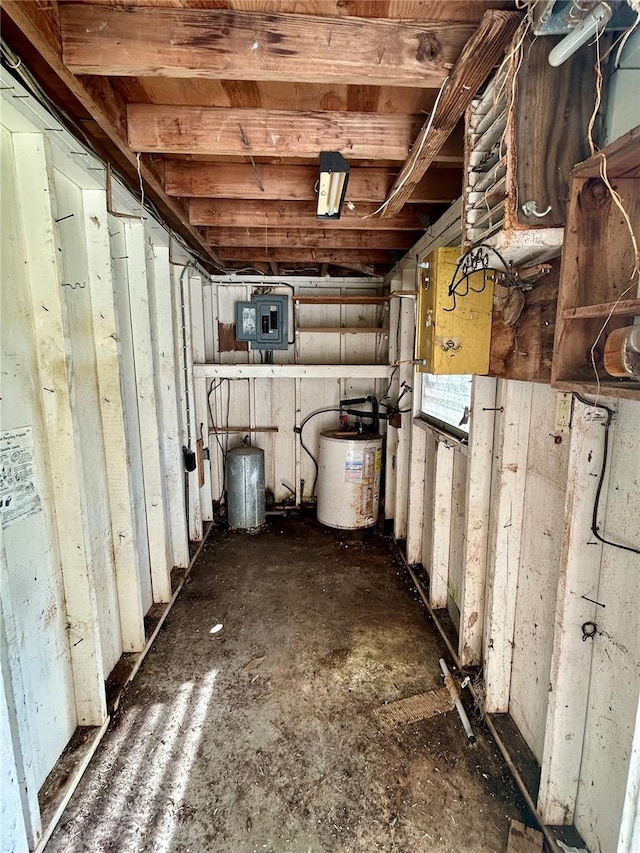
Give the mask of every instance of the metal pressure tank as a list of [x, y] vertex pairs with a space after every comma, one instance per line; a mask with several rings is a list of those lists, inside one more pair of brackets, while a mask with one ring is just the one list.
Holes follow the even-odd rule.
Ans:
[[344, 433], [337, 430], [321, 432], [318, 467], [317, 502], [317, 519], [325, 526], [342, 529], [358, 529], [372, 527], [377, 523], [379, 507], [382, 460], [382, 437], [378, 435]]
[[258, 527], [265, 523], [265, 513], [266, 509], [264, 451], [258, 447], [240, 446], [229, 450], [226, 461], [227, 497], [227, 520], [231, 528], [249, 529]]

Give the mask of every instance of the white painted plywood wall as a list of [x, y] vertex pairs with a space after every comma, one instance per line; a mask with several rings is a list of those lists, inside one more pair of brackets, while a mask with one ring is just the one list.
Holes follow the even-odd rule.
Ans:
[[[101, 727], [107, 716], [105, 681], [123, 652], [141, 652], [146, 642], [144, 617], [151, 606], [171, 600], [171, 569], [189, 564], [181, 435], [187, 414], [179, 398], [176, 370], [181, 319], [174, 311], [168, 235], [149, 216], [144, 223], [132, 198], [115, 184], [116, 213], [107, 212], [106, 169], [89, 154], [74, 154], [78, 145], [58, 124], [22, 89], [19, 100], [9, 100], [18, 85], [8, 77], [3, 88], [2, 125], [2, 379], [0, 440], [18, 442], [29, 454], [34, 475], [26, 468], [21, 481], [34, 484], [25, 510], [9, 515], [19, 497], [14, 455], [2, 455], [1, 627], [3, 794], [2, 848], [19, 850], [36, 847], [43, 834], [38, 793], [77, 726]], [[191, 260], [178, 250], [181, 270]]]

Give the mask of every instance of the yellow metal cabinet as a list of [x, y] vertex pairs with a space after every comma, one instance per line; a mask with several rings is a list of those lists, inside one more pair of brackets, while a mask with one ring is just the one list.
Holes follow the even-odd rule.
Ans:
[[429, 265], [420, 269], [421, 274], [418, 303], [417, 358], [424, 360], [425, 364], [417, 366], [419, 371], [435, 374], [487, 374], [489, 367], [489, 362], [493, 293], [493, 283], [482, 271], [472, 274], [467, 282], [462, 282], [454, 299], [449, 289], [455, 273], [461, 250], [455, 247], [438, 248], [422, 261]]

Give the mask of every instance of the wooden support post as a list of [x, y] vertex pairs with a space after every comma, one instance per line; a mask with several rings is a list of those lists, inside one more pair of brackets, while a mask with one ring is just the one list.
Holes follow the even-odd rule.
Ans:
[[452, 495], [455, 445], [439, 439], [436, 443], [436, 453], [434, 477], [433, 523], [431, 539], [431, 563], [429, 568], [430, 584], [429, 591], [430, 603], [433, 608], [447, 607], [449, 572], [449, 561], [451, 537]]
[[[123, 220], [121, 227], [125, 230], [126, 238], [130, 310], [130, 318], [133, 340], [138, 410], [140, 422], [140, 433], [152, 587], [154, 602], [167, 602], [171, 600], [170, 557], [167, 547], [168, 536], [165, 506], [164, 474], [160, 449], [160, 437], [158, 425], [149, 303], [149, 294], [144, 226], [141, 220]], [[153, 264], [149, 271], [153, 275]]]
[[[189, 267], [174, 267], [174, 314], [176, 322], [176, 362], [180, 393], [180, 406], [182, 421], [182, 445], [195, 452], [197, 435], [194, 390], [193, 361], [191, 338], [190, 281]], [[189, 537], [190, 541], [201, 541], [203, 537], [203, 527], [200, 504], [198, 468], [191, 472], [185, 472], [187, 487], [187, 504]]]
[[[396, 457], [398, 442], [398, 430], [390, 426], [387, 430], [385, 467], [386, 471], [385, 480], [385, 520], [393, 519], [395, 514], [397, 479]], [[390, 302], [389, 331], [389, 360], [391, 364], [399, 359], [399, 347], [400, 299], [395, 299]], [[390, 383], [389, 395], [392, 400], [396, 399], [398, 395], [399, 382], [398, 375], [399, 369], [396, 365]], [[391, 282], [390, 286], [391, 290], [401, 290], [402, 282], [400, 276]]]
[[[396, 474], [394, 535], [395, 539], [407, 539], [407, 523], [408, 503], [411, 463], [411, 414], [403, 414], [402, 419], [402, 426], [398, 433], [398, 441], [396, 451]], [[399, 299], [399, 345], [398, 358], [400, 362], [398, 376], [400, 384], [399, 393], [402, 393], [402, 382], [410, 385], [413, 380], [414, 370], [411, 363], [414, 355], [415, 319], [415, 303], [411, 298]], [[402, 271], [402, 283], [401, 290], [415, 291], [415, 269], [408, 268]], [[412, 397], [408, 393], [403, 399], [407, 401], [405, 408], [411, 408]], [[420, 394], [419, 390], [414, 389], [413, 394]], [[393, 336], [393, 330], [389, 333]]]
[[522, 532], [532, 392], [531, 383], [512, 381], [498, 381], [496, 406], [503, 408], [503, 413], [496, 415], [494, 457], [492, 477], [494, 492], [491, 499], [490, 538], [487, 573], [486, 606], [483, 663], [485, 686], [485, 711], [492, 713], [507, 713], [509, 706], [512, 654], [516, 607], [516, 599]]
[[169, 248], [156, 242], [154, 246], [154, 257], [147, 262], [153, 264], [153, 273], [150, 277], [149, 290], [152, 336], [156, 369], [156, 401], [158, 408], [158, 420], [161, 425], [161, 441], [164, 465], [166, 502], [171, 546], [171, 565], [186, 568], [189, 564], [189, 549], [186, 513], [181, 433], [178, 407], [177, 372], [175, 353]]
[[122, 646], [124, 652], [140, 652], [145, 646], [144, 612], [138, 564], [135, 516], [129, 484], [129, 469], [120, 374], [119, 351], [111, 265], [108, 217], [104, 190], [83, 190], [83, 222], [87, 254], [87, 273], [91, 296], [93, 328], [100, 411], [105, 448], [108, 452], [107, 477]]
[[[213, 515], [211, 473], [210, 463], [207, 457], [209, 453], [209, 420], [206, 379], [198, 377], [194, 379], [194, 402], [196, 433], [196, 440], [202, 440], [202, 458], [198, 460], [198, 464], [203, 466], [203, 485], [200, 489], [201, 514], [203, 521], [212, 521]], [[202, 280], [200, 276], [192, 275], [190, 280], [191, 338], [192, 342], [193, 358], [195, 362], [202, 362], [206, 359], [205, 348], [205, 335]]]
[[25, 259], [33, 308], [36, 343], [37, 379], [41, 392], [54, 494], [58, 510], [56, 514], [69, 630], [71, 662], [74, 681], [77, 719], [79, 725], [101, 725], [106, 717], [105, 679], [96, 594], [91, 560], [87, 554], [80, 501], [81, 479], [75, 445], [75, 436], [67, 371], [68, 366], [64, 332], [62, 292], [51, 204], [51, 183], [48, 174], [44, 140], [40, 134], [13, 134], [17, 186], [23, 222], [38, 249]]
[[[427, 434], [422, 427], [411, 424], [411, 450], [408, 509], [407, 526], [406, 559], [409, 564], [415, 564], [421, 562], [422, 554], [422, 534], [424, 522], [425, 472], [427, 443]], [[414, 388], [417, 388], [421, 378], [417, 376], [414, 380]], [[419, 393], [413, 394], [419, 401]]]
[[471, 418], [467, 472], [466, 498], [465, 540], [460, 608], [459, 657], [462, 666], [477, 664], [481, 661], [485, 581], [487, 558], [494, 422], [496, 393], [496, 379], [475, 376], [472, 385]]
[[[540, 817], [548, 824], [570, 824], [573, 820], [578, 789], [588, 703], [593, 641], [584, 642], [581, 627], [585, 622], [597, 622], [597, 595], [603, 546], [590, 534], [594, 499], [602, 463], [604, 425], [592, 415], [599, 412], [576, 401], [573, 414], [565, 506], [565, 519], [554, 627], [554, 638], [538, 806]], [[606, 505], [606, 477], [600, 499], [602, 506]]]

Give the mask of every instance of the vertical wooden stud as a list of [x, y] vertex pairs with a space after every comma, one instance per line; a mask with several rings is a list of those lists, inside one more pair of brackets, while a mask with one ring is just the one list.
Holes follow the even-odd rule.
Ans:
[[167, 528], [170, 534], [170, 565], [186, 568], [189, 564], [189, 552], [184, 483], [184, 472], [178, 402], [178, 379], [175, 358], [175, 345], [173, 321], [173, 310], [171, 286], [172, 282], [168, 247], [155, 241], [153, 257], [147, 262], [153, 265], [153, 273], [149, 279], [149, 292], [152, 340], [156, 370], [156, 398], [165, 476], [165, 490], [167, 513]]
[[[209, 418], [206, 380], [198, 377], [194, 382], [194, 401], [196, 432], [196, 439], [201, 439], [205, 452], [202, 461], [204, 469], [204, 484], [200, 490], [201, 514], [203, 521], [211, 521], [213, 517], [211, 478], [211, 470], [209, 462], [206, 457], [209, 453]], [[205, 326], [203, 304], [203, 289], [201, 276], [190, 276], [189, 291], [191, 318], [191, 338], [194, 363], [204, 363], [206, 359], [205, 350]]]
[[105, 447], [108, 451], [107, 475], [120, 624], [123, 652], [141, 651], [145, 643], [144, 615], [139, 571], [137, 563], [138, 545], [129, 483], [128, 460], [125, 432], [113, 287], [111, 268], [108, 216], [104, 190], [83, 190], [84, 225], [86, 239], [88, 284], [90, 288], [100, 410]]
[[[539, 813], [545, 822], [551, 824], [572, 823], [578, 790], [589, 693], [589, 675], [592, 661], [593, 641], [583, 641], [582, 624], [597, 621], [597, 605], [593, 603], [597, 595], [603, 547], [590, 534], [594, 499], [602, 462], [604, 425], [597, 417], [599, 412], [576, 402], [573, 414], [565, 506], [565, 518], [556, 609], [554, 623], [554, 639], [538, 805]], [[606, 505], [606, 479], [601, 494], [602, 505]]]
[[[13, 139], [18, 192], [24, 225], [40, 249], [26, 258], [37, 345], [38, 380], [42, 391], [42, 405], [46, 422], [53, 487], [57, 506], [58, 534], [69, 626], [70, 647], [77, 716], [79, 725], [100, 725], [106, 717], [105, 681], [95, 586], [91, 562], [86, 551], [82, 514], [79, 501], [80, 483], [67, 371], [68, 367], [63, 325], [63, 309], [51, 204], [50, 187], [44, 140], [39, 134], [14, 134]], [[46, 314], [40, 309], [43, 304], [48, 308]]]
[[494, 460], [492, 473], [493, 489], [491, 504], [490, 537], [487, 577], [483, 665], [485, 684], [485, 711], [493, 713], [507, 713], [509, 705], [512, 654], [516, 609], [516, 599], [523, 519], [532, 392], [531, 383], [499, 380], [496, 405], [505, 411], [496, 415]]
[[454, 446], [440, 439], [436, 444], [434, 483], [433, 523], [431, 539], [432, 547], [429, 572], [430, 580], [429, 594], [431, 606], [435, 608], [446, 607], [447, 603], [449, 576], [449, 563], [451, 536], [452, 494], [454, 463]]

